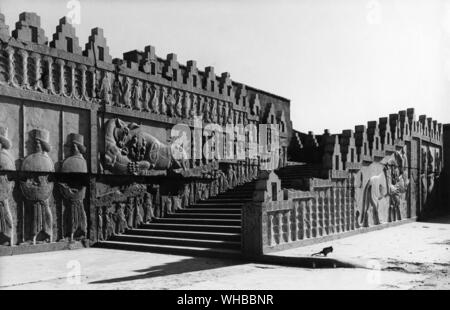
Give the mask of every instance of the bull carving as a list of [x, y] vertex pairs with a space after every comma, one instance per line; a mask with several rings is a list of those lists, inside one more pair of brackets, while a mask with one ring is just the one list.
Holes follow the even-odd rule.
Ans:
[[175, 142], [169, 144], [165, 144], [149, 133], [142, 130], [139, 125], [132, 123], [127, 124], [119, 119], [108, 120], [105, 127], [105, 153], [104, 160], [106, 169], [117, 174], [130, 174], [143, 175], [148, 174], [150, 170], [172, 170], [181, 169], [186, 170], [187, 162], [187, 155], [183, 147]]

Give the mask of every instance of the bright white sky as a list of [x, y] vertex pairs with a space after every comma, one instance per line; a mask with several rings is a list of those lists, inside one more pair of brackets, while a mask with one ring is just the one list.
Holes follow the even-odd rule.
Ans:
[[[320, 133], [326, 128], [339, 132], [409, 107], [416, 107], [416, 114], [426, 114], [445, 123], [450, 123], [450, 2], [445, 0], [285, 0], [278, 1], [250, 0], [133, 0], [129, 1], [79, 0], [81, 4], [81, 23], [75, 26], [83, 49], [91, 28], [98, 26], [103, 28], [113, 57], [121, 57], [123, 52], [135, 49], [143, 50], [145, 45], [154, 45], [160, 57], [172, 52], [177, 53], [179, 62], [184, 63], [188, 60], [197, 60], [198, 68], [214, 65], [216, 74], [226, 71], [230, 72], [232, 79], [291, 99], [291, 115], [295, 129]], [[6, 15], [6, 22], [12, 29], [21, 11], [33, 11], [41, 16], [42, 26], [50, 40], [60, 18], [69, 12], [66, 0], [0, 0], [0, 11]]]

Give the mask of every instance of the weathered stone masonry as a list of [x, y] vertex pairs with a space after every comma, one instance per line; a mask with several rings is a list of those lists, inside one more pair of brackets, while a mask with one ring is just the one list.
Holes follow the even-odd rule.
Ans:
[[[50, 42], [41, 28], [39, 15], [23, 12], [11, 33], [0, 13], [0, 255], [98, 244], [141, 225], [166, 217], [195, 203], [229, 191], [239, 185], [256, 183], [253, 200], [244, 207], [242, 215], [242, 251], [249, 256], [372, 229], [449, 210], [449, 127], [423, 115], [417, 119], [412, 108], [335, 135], [326, 130], [321, 136], [292, 130], [289, 100], [231, 80], [229, 72], [216, 75], [212, 66], [200, 71], [195, 61], [179, 64], [175, 53], [159, 58], [153, 46], [124, 53], [122, 59], [112, 59], [102, 28], [93, 29], [83, 50], [71, 24], [62, 17]], [[195, 116], [201, 117], [203, 124], [272, 124], [279, 127], [281, 146], [275, 172], [261, 171], [261, 164], [270, 159], [190, 159], [194, 150], [178, 144], [171, 135], [172, 126], [183, 124], [192, 131]], [[199, 138], [202, 144], [213, 135], [208, 134]], [[189, 144], [196, 138], [189, 136]]]
[[123, 59], [112, 59], [102, 28], [94, 28], [83, 50], [73, 28], [66, 18], [62, 18], [50, 43], [40, 25], [40, 17], [33, 13], [22, 13], [12, 34], [4, 23], [4, 17], [0, 14], [0, 183], [0, 248], [3, 254], [11, 254], [11, 245], [30, 251], [40, 246], [41, 250], [63, 248], [79, 239], [86, 245], [95, 243], [185, 206], [256, 178], [260, 161], [254, 159], [208, 160], [176, 159], [170, 132], [175, 124], [184, 124], [192, 129], [194, 116], [202, 117], [203, 125], [214, 123], [221, 125], [272, 123], [280, 128], [281, 151], [279, 165], [286, 164], [288, 147], [292, 129], [289, 100], [231, 80], [229, 73], [215, 74], [213, 66], [200, 71], [194, 61], [188, 61], [186, 65], [178, 63], [176, 54], [170, 54], [164, 59], [157, 56], [154, 47], [148, 46], [142, 51], [125, 52]]
[[257, 184], [253, 201], [245, 206], [243, 216], [243, 252], [249, 256], [256, 256], [264, 253], [325, 240], [387, 226], [409, 220], [424, 218], [448, 211], [448, 135], [448, 127], [423, 115], [416, 118], [414, 109], [409, 109], [368, 123], [367, 126], [362, 125], [356, 126], [354, 130], [344, 130], [341, 134], [333, 135], [326, 129], [323, 135], [306, 134], [294, 131], [289, 150], [291, 164], [281, 168], [276, 172], [261, 174]]

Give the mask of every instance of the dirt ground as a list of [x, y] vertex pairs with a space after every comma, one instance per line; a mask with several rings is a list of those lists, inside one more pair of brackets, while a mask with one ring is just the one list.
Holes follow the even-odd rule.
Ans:
[[329, 256], [340, 261], [353, 263], [356, 268], [307, 268], [303, 265], [295, 266], [282, 266], [274, 264], [251, 263], [235, 260], [204, 258], [92, 248], [88, 249], [30, 254], [16, 256], [0, 257], [0, 289], [175, 289], [179, 290], [202, 289], [382, 289], [450, 289], [450, 217], [444, 217], [431, 222], [416, 222], [324, 243], [275, 253], [272, 255], [296, 258], [307, 257], [327, 246], [333, 246], [334, 250]]

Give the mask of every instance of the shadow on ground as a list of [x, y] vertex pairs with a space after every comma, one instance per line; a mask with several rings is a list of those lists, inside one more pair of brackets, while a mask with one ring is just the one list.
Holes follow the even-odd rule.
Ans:
[[450, 215], [446, 214], [448, 215], [442, 216], [443, 215], [434, 217], [431, 218], [423, 219], [417, 222], [422, 223], [427, 223], [444, 224], [450, 224]]
[[229, 259], [223, 259], [203, 258], [197, 257], [199, 258], [191, 258], [165, 264], [144, 269], [136, 270], [133, 271], [140, 274], [102, 280], [90, 282], [90, 284], [104, 284], [122, 282], [146, 279], [163, 276], [167, 276], [177, 274], [181, 274], [191, 272], [207, 270], [238, 265], [246, 263], [242, 261]]

